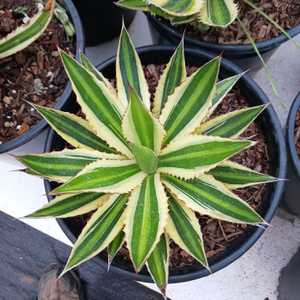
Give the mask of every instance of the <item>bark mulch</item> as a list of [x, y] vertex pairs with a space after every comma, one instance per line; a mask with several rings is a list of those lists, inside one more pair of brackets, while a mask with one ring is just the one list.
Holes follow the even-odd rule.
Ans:
[[[292, 28], [299, 24], [300, 24], [300, 4], [299, 0], [258, 0], [256, 1], [251, 1], [258, 7], [271, 17], [282, 27], [287, 30]], [[239, 13], [240, 18], [248, 30], [255, 41], [259, 41], [268, 40], [281, 34], [280, 30], [279, 30], [257, 12], [241, 0], [235, 2], [237, 2], [240, 8]], [[197, 39], [220, 44], [248, 44], [249, 42], [246, 35], [240, 25], [238, 21], [234, 21], [231, 25], [224, 29], [216, 28], [211, 28], [206, 31], [201, 31], [193, 29], [191, 26], [188, 26], [187, 34], [192, 37]]]

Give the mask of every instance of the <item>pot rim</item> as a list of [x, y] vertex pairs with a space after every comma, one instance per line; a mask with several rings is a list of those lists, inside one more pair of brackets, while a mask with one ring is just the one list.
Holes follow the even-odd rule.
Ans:
[[[250, 53], [254, 52], [252, 44], [221, 44], [210, 42], [198, 40], [191, 37], [185, 36], [185, 40], [193, 46], [202, 47], [212, 50], [217, 48], [221, 52], [223, 51], [228, 53], [230, 51]], [[181, 40], [182, 34], [177, 31], [174, 26], [170, 25], [166, 22], [161, 21], [157, 18], [149, 13], [145, 13], [148, 19], [152, 22], [157, 26], [162, 27], [166, 31], [177, 38], [177, 39]], [[266, 48], [275, 47], [283, 43], [289, 39], [282, 33], [281, 34], [273, 38], [266, 40], [256, 42], [256, 45], [259, 50]], [[294, 27], [286, 31], [292, 37], [293, 37], [300, 33], [300, 23]]]
[[[280, 122], [274, 109], [269, 105], [265, 111], [268, 115], [274, 131], [274, 135], [276, 138], [279, 151], [278, 156], [278, 178], [285, 178], [287, 171], [287, 159], [285, 142]], [[237, 249], [224, 258], [209, 265], [213, 273], [222, 269], [237, 259], [253, 246], [265, 230], [261, 227], [257, 227], [245, 242]], [[269, 224], [274, 215], [278, 206], [284, 190], [285, 182], [281, 180], [274, 183], [274, 187], [273, 198], [264, 217]], [[169, 276], [169, 283], [176, 283], [194, 280], [212, 274], [203, 267], [202, 269], [182, 275], [173, 275]], [[153, 282], [150, 275], [137, 274], [117, 267], [117, 265], [111, 265], [110, 269], [120, 275], [137, 281], [148, 282]], [[269, 103], [268, 98], [255, 82], [249, 75], [245, 74], [240, 80], [246, 84], [249, 90], [254, 90], [261, 103]], [[148, 46], [137, 48], [138, 55], [156, 51], [157, 53], [168, 52], [171, 56], [175, 49], [173, 46]], [[222, 59], [221, 65], [221, 69], [233, 74], [239, 74], [243, 72], [238, 66], [226, 59]], [[205, 50], [200, 50], [185, 48], [186, 55], [194, 55], [208, 60], [213, 58], [216, 55]], [[73, 242], [77, 240], [73, 234], [62, 219], [57, 219], [57, 221], [68, 238]], [[44, 148], [45, 152], [51, 151], [53, 139], [55, 135], [54, 131], [50, 128]], [[115, 63], [117, 58], [113, 57], [100, 64], [97, 68], [101, 70]], [[43, 180], [48, 200], [51, 201], [51, 197], [49, 196], [50, 184], [47, 180]], [[107, 262], [97, 256], [96, 258], [102, 266], [107, 269]]]
[[[41, 133], [44, 128], [47, 127], [47, 122], [44, 120], [40, 120], [33, 126], [27, 131], [23, 134], [6, 142], [0, 143], [0, 154], [13, 150], [23, 145], [31, 140]], [[85, 42], [83, 29], [79, 15], [72, 1], [73, 0], [63, 0], [63, 4], [71, 18], [72, 24], [74, 25], [76, 36], [76, 58], [78, 59], [80, 55], [80, 52], [83, 52], [85, 48]], [[61, 109], [64, 105], [69, 99], [72, 93], [72, 89], [70, 81], [68, 81], [66, 86], [62, 94], [58, 99], [54, 107], [57, 109]]]
[[293, 167], [295, 170], [298, 176], [300, 177], [300, 162], [299, 155], [298, 155], [295, 143], [295, 136], [294, 132], [296, 121], [296, 119], [297, 113], [300, 108], [300, 92], [295, 98], [289, 111], [287, 122], [286, 133], [286, 137], [289, 153], [290, 156], [292, 161]]

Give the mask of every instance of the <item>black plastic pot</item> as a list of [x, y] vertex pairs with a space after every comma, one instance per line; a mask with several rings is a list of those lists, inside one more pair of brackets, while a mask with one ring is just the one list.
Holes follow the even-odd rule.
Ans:
[[[239, 45], [231, 44], [220, 44], [202, 41], [192, 38], [186, 36], [185, 40], [186, 46], [199, 49], [205, 49], [213, 52], [217, 54], [222, 54], [224, 57], [234, 59], [248, 59], [252, 57], [256, 57], [257, 55], [251, 44], [237, 44]], [[158, 33], [162, 38], [173, 44], [177, 45], [182, 38], [182, 32], [178, 31], [175, 27], [171, 25], [167, 22], [159, 19], [147, 13], [147, 17], [150, 24]], [[278, 36], [269, 40], [264, 41], [260, 41], [256, 43], [257, 47], [262, 54], [269, 52], [275, 49], [288, 40], [287, 37], [282, 34]], [[292, 38], [293, 37], [300, 33], [300, 25], [299, 25], [287, 31]]]
[[[38, 135], [47, 125], [46, 121], [42, 120], [33, 126], [26, 132], [20, 136], [16, 138], [10, 140], [1, 144], [0, 145], [0, 153], [7, 152], [16, 148], [28, 142]], [[80, 19], [76, 9], [71, 0], [63, 0], [62, 3], [66, 9], [69, 16], [75, 28], [76, 34], [76, 57], [80, 57], [79, 56], [80, 51], [84, 51], [85, 46], [84, 39], [83, 31]], [[64, 90], [62, 94], [57, 100], [55, 108], [61, 109], [65, 103], [67, 103], [71, 96], [72, 92], [71, 84], [69, 82]]]
[[295, 144], [295, 135], [294, 133], [296, 121], [296, 117], [297, 113], [300, 108], [300, 92], [295, 99], [290, 109], [287, 122], [286, 133], [286, 138], [288, 147], [289, 157], [290, 158], [289, 163], [289, 180], [287, 184], [288, 189], [285, 195], [284, 200], [286, 208], [292, 213], [295, 214], [300, 215], [300, 201], [299, 194], [300, 172], [300, 159], [297, 152]]
[[125, 26], [129, 26], [133, 19], [135, 14], [135, 12], [123, 9], [116, 6], [113, 0], [73, 0], [73, 1], [77, 8], [81, 18], [84, 28], [87, 46], [93, 46], [104, 42], [112, 39], [119, 36], [121, 30], [122, 22], [123, 17], [124, 19]]
[[[280, 178], [284, 178], [286, 174], [286, 151], [283, 133], [277, 115], [270, 105], [259, 118], [263, 129], [267, 133], [266, 137], [271, 151], [270, 156], [271, 161], [272, 175]], [[251, 227], [242, 237], [238, 239], [223, 253], [217, 257], [210, 259], [210, 266], [213, 273], [227, 266], [237, 259], [253, 246], [254, 244], [264, 232], [264, 229], [260, 227]], [[262, 208], [261, 213], [267, 222], [270, 222], [275, 212], [278, 205], [284, 189], [285, 181], [280, 181], [268, 185], [267, 195]], [[152, 46], [148, 47], [139, 48], [138, 52], [143, 64], [148, 64], [153, 63], [157, 64], [166, 63], [170, 58], [174, 51], [174, 47], [162, 46]], [[240, 80], [239, 85], [251, 105], [256, 105], [265, 104], [269, 102], [265, 94], [249, 76], [247, 74]], [[178, 271], [170, 271], [169, 283], [189, 281], [209, 275], [209, 272], [199, 264], [187, 267]], [[140, 274], [136, 274], [130, 266], [121, 261], [116, 258], [111, 269], [121, 275], [140, 281], [151, 282], [151, 279], [145, 269]], [[195, 50], [187, 49], [186, 54], [187, 64], [193, 66], [197, 66], [201, 65], [214, 57], [214, 55], [202, 50]], [[45, 147], [46, 152], [62, 149], [66, 143], [50, 129]], [[71, 219], [57, 220], [65, 233], [74, 243], [75, 237], [79, 233], [77, 228], [73, 227]], [[229, 61], [224, 59], [221, 66], [221, 77], [226, 77], [241, 73], [241, 69]], [[115, 57], [97, 67], [108, 78], [114, 78], [115, 74]], [[45, 180], [45, 187], [49, 202], [52, 199], [48, 192], [55, 186]], [[107, 268], [106, 259], [99, 257], [94, 258], [99, 260], [105, 269]], [[70, 104], [64, 108], [68, 111], [76, 111], [75, 106]]]

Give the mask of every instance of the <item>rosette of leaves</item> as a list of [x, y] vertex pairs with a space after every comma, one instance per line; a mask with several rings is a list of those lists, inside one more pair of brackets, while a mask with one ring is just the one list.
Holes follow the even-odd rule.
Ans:
[[38, 2], [38, 12], [31, 18], [27, 17], [26, 13], [22, 12], [28, 19], [24, 24], [20, 26], [12, 32], [0, 40], [0, 59], [10, 56], [28, 47], [40, 37], [44, 32], [47, 28], [51, 21], [54, 14], [63, 25], [66, 33], [68, 37], [72, 37], [75, 34], [73, 25], [71, 23], [68, 16], [65, 11], [66, 10], [55, 1], [57, 0], [48, 0], [44, 5], [42, 1]]
[[265, 105], [246, 108], [213, 118], [211, 114], [241, 76], [237, 75], [218, 82], [221, 57], [217, 57], [201, 67], [187, 78], [183, 42], [178, 47], [165, 68], [160, 80], [152, 103], [140, 59], [125, 28], [123, 28], [120, 38], [116, 64], [116, 88], [82, 55], [80, 63], [61, 50], [62, 60], [85, 118], [50, 108], [35, 106], [37, 110], [47, 121], [56, 133], [74, 148], [49, 153], [20, 156], [19, 160], [27, 167], [27, 172], [61, 184], [51, 192], [55, 199], [27, 217], [40, 218], [46, 217], [67, 218], [93, 212], [75, 244], [63, 273], [70, 270], [107, 249], [110, 263], [121, 247], [126, 243], [134, 268], [138, 273], [145, 265], [157, 285], [165, 295], [168, 278], [169, 241], [172, 240], [205, 267], [209, 268], [199, 224], [196, 213], [231, 222], [255, 225], [265, 224], [264, 219], [232, 191], [237, 188], [275, 181], [273, 177], [256, 172], [229, 160], [234, 155], [254, 145], [253, 141], [237, 138], [265, 109]]
[[173, 24], [195, 23], [204, 25], [220, 27], [226, 27], [232, 23], [238, 16], [238, 7], [234, 0], [183, 0], [179, 1], [169, 0], [120, 0], [116, 3], [122, 7], [135, 10], [139, 10], [149, 12], [154, 15], [157, 15], [169, 20]]

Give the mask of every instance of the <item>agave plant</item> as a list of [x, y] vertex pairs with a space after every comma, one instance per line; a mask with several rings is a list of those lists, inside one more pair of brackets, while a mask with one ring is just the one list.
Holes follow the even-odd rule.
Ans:
[[262, 217], [231, 191], [237, 188], [275, 181], [273, 177], [256, 172], [229, 160], [234, 155], [254, 145], [253, 141], [237, 138], [265, 109], [264, 105], [246, 108], [214, 118], [210, 115], [242, 75], [237, 75], [218, 82], [221, 57], [217, 57], [201, 67], [192, 75], [187, 78], [183, 42], [178, 47], [165, 68], [160, 80], [152, 104], [141, 62], [127, 31], [124, 27], [120, 37], [116, 65], [116, 89], [82, 54], [80, 63], [61, 50], [61, 57], [85, 119], [73, 114], [35, 105], [36, 110], [44, 117], [56, 133], [74, 148], [49, 153], [20, 156], [19, 160], [27, 167], [26, 172], [61, 184], [50, 193], [56, 197], [51, 202], [27, 217], [34, 218], [52, 217], [66, 218], [94, 212], [77, 239], [66, 265], [63, 274], [107, 249], [110, 263], [121, 247], [126, 243], [135, 270], [139, 272], [145, 265], [159, 289], [165, 294], [168, 278], [169, 240], [172, 240], [205, 267], [209, 268], [199, 224], [196, 213], [231, 222], [255, 225], [266, 224]]
[[226, 27], [236, 19], [238, 15], [238, 7], [234, 0], [183, 0], [179, 1], [167, 0], [120, 0], [116, 3], [122, 7], [135, 10], [140, 10], [154, 14], [152, 15], [157, 15], [167, 19], [173, 24], [178, 24], [191, 23], [203, 28], [200, 24], [204, 24], [209, 26]]
[[73, 26], [70, 22], [68, 17], [63, 7], [56, 3], [56, 0], [48, 0], [44, 6], [42, 1], [38, 3], [38, 11], [32, 18], [28, 18], [28, 21], [6, 36], [0, 40], [0, 59], [7, 57], [16, 53], [28, 47], [40, 37], [44, 32], [47, 28], [52, 19], [54, 14], [60, 21], [63, 25], [65, 29], [67, 36], [70, 37], [74, 35], [74, 30]]

